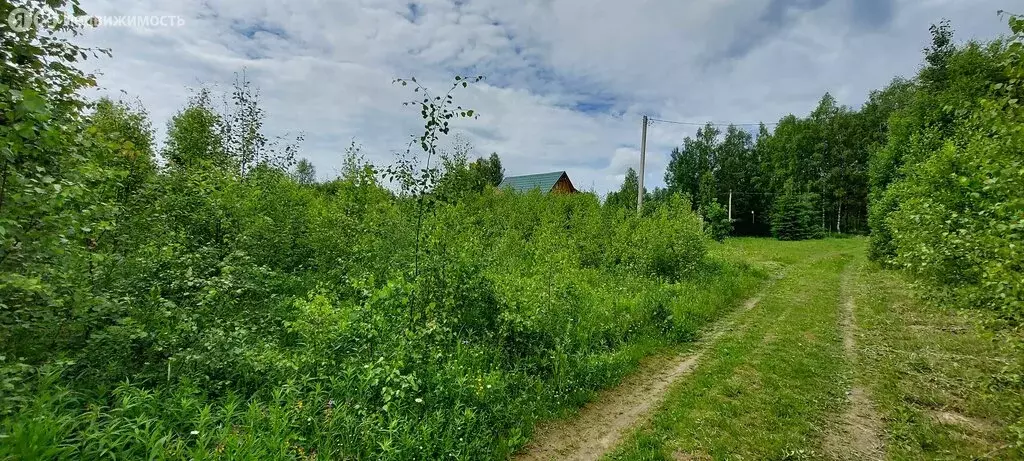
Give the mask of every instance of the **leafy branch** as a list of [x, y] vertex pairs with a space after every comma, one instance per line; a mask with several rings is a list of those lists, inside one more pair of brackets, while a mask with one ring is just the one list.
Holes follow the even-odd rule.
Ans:
[[[408, 78], [397, 78], [391, 83], [413, 87], [413, 92], [423, 97], [402, 103], [407, 107], [418, 107], [424, 124], [422, 134], [413, 136], [403, 156], [393, 165], [387, 168], [383, 175], [386, 180], [397, 182], [404, 193], [416, 198], [417, 212], [414, 264], [414, 277], [419, 278], [420, 254], [423, 220], [423, 213], [437, 202], [433, 192], [442, 172], [436, 167], [432, 166], [431, 162], [438, 152], [438, 143], [441, 137], [450, 134], [452, 120], [479, 117], [475, 111], [455, 104], [454, 96], [455, 90], [480, 82], [485, 77], [479, 76], [470, 78], [455, 76], [452, 83], [443, 95], [435, 95], [414, 77]], [[418, 168], [419, 162], [413, 148], [417, 143], [425, 156], [425, 164], [423, 168]]]

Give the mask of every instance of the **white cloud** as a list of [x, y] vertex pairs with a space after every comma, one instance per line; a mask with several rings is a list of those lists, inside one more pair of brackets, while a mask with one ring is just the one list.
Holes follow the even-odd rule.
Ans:
[[[420, 125], [417, 112], [400, 105], [414, 94], [390, 82], [394, 77], [414, 76], [441, 91], [455, 73], [487, 75], [485, 82], [458, 95], [459, 103], [480, 112], [479, 119], [458, 123], [481, 155], [498, 151], [509, 175], [566, 169], [578, 187], [603, 192], [616, 188], [626, 168], [637, 164], [641, 113], [686, 121], [774, 121], [787, 113], [807, 114], [826, 90], [845, 104], [856, 105], [897, 74], [910, 75], [916, 70], [928, 38], [928, 25], [944, 17], [953, 18], [959, 37], [988, 39], [1003, 32], [996, 1], [910, 0], [719, 0], [706, 2], [581, 0], [424, 0], [413, 3], [404, 0], [216, 1], [99, 0], [82, 6], [93, 15], [178, 15], [185, 19], [184, 27], [91, 29], [81, 35], [86, 44], [112, 48], [115, 58], [89, 62], [102, 72], [103, 93], [116, 94], [122, 89], [144, 101], [159, 129], [185, 103], [189, 87], [204, 82], [226, 86], [242, 68], [262, 90], [270, 134], [305, 132], [302, 155], [311, 159], [323, 176], [335, 170], [349, 141], [358, 140], [374, 163], [388, 164]], [[661, 184], [669, 153], [694, 127], [658, 124], [650, 128], [646, 181], [649, 188]]]

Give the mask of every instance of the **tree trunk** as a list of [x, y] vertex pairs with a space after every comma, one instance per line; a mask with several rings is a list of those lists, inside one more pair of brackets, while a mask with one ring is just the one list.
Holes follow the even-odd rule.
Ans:
[[837, 225], [836, 229], [837, 233], [841, 233], [841, 228], [842, 206], [842, 202], [840, 199], [839, 204], [839, 206], [837, 214]]

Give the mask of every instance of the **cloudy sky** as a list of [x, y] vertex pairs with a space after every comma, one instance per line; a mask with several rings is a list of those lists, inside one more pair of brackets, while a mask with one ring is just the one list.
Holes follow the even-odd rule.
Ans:
[[[996, 10], [1014, 8], [1012, 0], [351, 0], [336, 1], [184, 0], [82, 0], [82, 5], [91, 15], [175, 15], [184, 23], [174, 27], [100, 27], [83, 32], [84, 43], [112, 49], [113, 58], [88, 61], [85, 68], [98, 71], [103, 93], [140, 99], [149, 110], [161, 140], [166, 122], [187, 100], [190, 88], [205, 84], [226, 88], [241, 69], [261, 88], [269, 135], [305, 133], [301, 155], [313, 161], [322, 179], [336, 174], [345, 147], [353, 140], [362, 145], [367, 158], [379, 165], [390, 164], [420, 125], [418, 112], [400, 104], [412, 96], [411, 89], [392, 84], [393, 78], [415, 76], [431, 88], [443, 89], [455, 75], [485, 75], [486, 81], [456, 95], [459, 103], [480, 113], [479, 119], [461, 122], [457, 127], [472, 143], [478, 156], [498, 151], [509, 175], [566, 170], [578, 188], [603, 193], [618, 186], [627, 167], [638, 165], [641, 115], [690, 122], [737, 122], [775, 121], [786, 113], [807, 114], [826, 90], [847, 106], [860, 106], [870, 90], [881, 87], [896, 75], [912, 76], [921, 61], [921, 50], [929, 43], [928, 24], [951, 18], [959, 40], [993, 38], [1007, 30]], [[655, 124], [650, 128], [646, 180], [650, 187], [662, 184], [669, 151], [696, 128], [683, 125]]]

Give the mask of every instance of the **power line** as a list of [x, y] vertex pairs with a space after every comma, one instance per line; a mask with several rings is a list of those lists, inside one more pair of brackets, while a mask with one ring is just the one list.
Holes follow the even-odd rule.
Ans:
[[[779, 193], [773, 192], [733, 192], [732, 195], [779, 195]], [[730, 195], [730, 192], [719, 192], [718, 195], [721, 196], [725, 196]]]
[[767, 125], [778, 125], [778, 122], [768, 122], [746, 123], [725, 123], [703, 122], [705, 123], [694, 122], [676, 121], [652, 118], [648, 117], [649, 122], [656, 122], [692, 126], [704, 126], [709, 124], [713, 126], [758, 126], [762, 124]]

